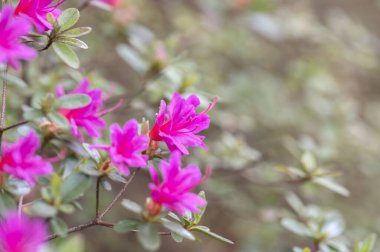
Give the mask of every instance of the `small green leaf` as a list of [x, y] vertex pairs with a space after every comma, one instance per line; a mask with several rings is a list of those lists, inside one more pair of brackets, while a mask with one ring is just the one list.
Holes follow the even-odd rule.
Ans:
[[[195, 224], [199, 224], [205, 212], [207, 205], [207, 204], [203, 207], [200, 207], [200, 210], [202, 210], [198, 213], [194, 213], [193, 216], [193, 223]], [[204, 191], [202, 191], [197, 195], [199, 196], [205, 200], [207, 202], [206, 200], [206, 196]]]
[[84, 49], [88, 49], [88, 45], [84, 42], [83, 41], [76, 38], [68, 37], [64, 37], [62, 36], [57, 38], [57, 42], [63, 43], [70, 46], [79, 48]]
[[87, 143], [83, 143], [82, 145], [85, 150], [96, 163], [99, 164], [101, 160], [101, 156], [99, 152], [95, 149], [91, 148], [89, 144]]
[[184, 228], [179, 224], [174, 222], [172, 222], [164, 218], [162, 218], [161, 221], [162, 225], [166, 228], [175, 233], [187, 239], [191, 240], [195, 240], [195, 238], [189, 231]]
[[116, 172], [112, 172], [108, 174], [108, 177], [112, 180], [116, 182], [125, 183], [128, 181], [122, 176]]
[[355, 252], [372, 252], [374, 248], [376, 240], [376, 234], [371, 234], [363, 241], [357, 244], [355, 248]]
[[153, 225], [155, 224], [149, 223], [145, 223], [141, 225], [140, 224], [138, 231], [139, 231], [137, 235], [138, 240], [140, 243], [146, 250], [153, 251], [157, 250], [160, 246], [161, 241], [156, 226]]
[[64, 204], [59, 206], [59, 210], [63, 212], [63, 213], [70, 214], [74, 212], [75, 211], [75, 207], [73, 205], [69, 204]]
[[58, 212], [57, 209], [43, 201], [37, 201], [32, 204], [31, 211], [33, 215], [36, 215], [43, 218], [47, 218], [54, 217], [57, 213]]
[[74, 28], [66, 31], [63, 33], [65, 37], [78, 37], [83, 36], [89, 34], [92, 30], [92, 28], [90, 27], [77, 27], [79, 28]]
[[123, 199], [121, 203], [122, 205], [122, 206], [131, 211], [138, 214], [142, 213], [143, 209], [139, 204], [128, 199]]
[[51, 178], [51, 187], [52, 195], [53, 193], [54, 197], [56, 197], [60, 196], [61, 186], [62, 185], [60, 176], [56, 173], [53, 173], [52, 177]]
[[58, 104], [59, 108], [63, 108], [72, 109], [84, 107], [88, 105], [91, 101], [91, 99], [88, 95], [82, 94], [69, 94], [62, 96], [57, 99], [57, 106]]
[[55, 111], [52, 111], [47, 114], [48, 119], [59, 127], [63, 129], [67, 129], [69, 128], [69, 124], [67, 120], [64, 116], [59, 113]]
[[312, 237], [312, 234], [308, 227], [304, 224], [293, 219], [288, 218], [284, 218], [281, 222], [282, 226], [294, 233], [301, 236], [305, 236]]
[[70, 202], [78, 198], [79, 197], [90, 187], [91, 183], [91, 178], [88, 176], [81, 173], [73, 173], [64, 180], [63, 183], [61, 191], [62, 202], [65, 203]]
[[80, 65], [79, 59], [78, 57], [72, 48], [67, 45], [63, 43], [56, 42], [54, 43], [53, 44], [53, 48], [56, 53], [61, 59], [61, 60], [69, 66], [75, 69], [78, 69]]
[[60, 26], [60, 30], [62, 30], [63, 31], [68, 29], [75, 25], [78, 21], [80, 16], [80, 11], [79, 13], [78, 9], [73, 8], [69, 8], [69, 9], [64, 10], [60, 16], [58, 18], [58, 25]]
[[122, 220], [117, 223], [113, 228], [116, 232], [121, 233], [126, 233], [133, 230], [137, 229], [141, 221], [134, 219], [125, 219], [127, 220]]
[[7, 192], [3, 190], [1, 190], [0, 193], [0, 216], [4, 215], [10, 209], [16, 208], [16, 203], [12, 196]]
[[315, 183], [325, 187], [326, 188], [334, 192], [343, 196], [348, 197], [350, 193], [346, 188], [336, 183], [336, 182], [329, 178], [324, 178], [318, 177], [320, 178], [314, 178], [311, 180]]
[[301, 158], [301, 163], [303, 167], [306, 171], [310, 171], [314, 170], [317, 166], [317, 163], [315, 158], [313, 154], [309, 152], [304, 152]]
[[50, 220], [50, 225], [54, 233], [58, 234], [61, 237], [65, 237], [67, 234], [68, 228], [66, 224], [62, 219], [55, 217]]
[[56, 21], [54, 15], [53, 16], [52, 12], [48, 12], [46, 16], [47, 21], [52, 25], [54, 26], [56, 23]]
[[195, 226], [191, 228], [191, 231], [199, 232], [208, 236], [214, 239], [230, 244], [234, 244], [234, 242], [217, 234], [210, 231], [208, 227], [202, 226]]

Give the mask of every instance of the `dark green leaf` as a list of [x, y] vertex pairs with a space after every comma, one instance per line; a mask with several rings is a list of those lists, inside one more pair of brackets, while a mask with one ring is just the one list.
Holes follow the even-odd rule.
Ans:
[[26, 182], [25, 181], [11, 178], [12, 179], [8, 179], [5, 184], [4, 187], [6, 190], [14, 195], [19, 196], [23, 196], [29, 194], [29, 193], [31, 190], [31, 189], [30, 185]]
[[21, 88], [25, 88], [29, 86], [23, 81], [23, 80], [16, 76], [9, 73], [6, 76], [0, 75], [0, 80], [7, 80], [7, 83], [13, 85], [17, 86]]
[[91, 183], [91, 178], [88, 176], [81, 173], [73, 173], [63, 181], [63, 183], [61, 191], [62, 202], [65, 203], [70, 202], [78, 198], [79, 197], [90, 187]]
[[9, 209], [12, 209], [16, 207], [16, 203], [12, 196], [7, 192], [3, 190], [1, 190], [0, 193], [0, 216], [4, 215]]
[[67, 120], [64, 116], [59, 113], [55, 111], [52, 111], [47, 114], [48, 119], [58, 126], [59, 127], [63, 129], [67, 129], [69, 128], [69, 124]]
[[[193, 223], [195, 224], [199, 224], [205, 212], [207, 205], [203, 206], [205, 207], [200, 207], [200, 210], [202, 210], [198, 213], [194, 213], [193, 216]], [[206, 196], [204, 191], [201, 191], [198, 195], [202, 198], [207, 202], [206, 200]]]
[[127, 199], [123, 199], [121, 203], [122, 205], [122, 206], [131, 211], [138, 214], [142, 213], [143, 209], [138, 203], [132, 201]]
[[44, 218], [54, 217], [57, 213], [58, 212], [57, 209], [43, 201], [37, 201], [33, 203], [31, 208], [32, 214]]

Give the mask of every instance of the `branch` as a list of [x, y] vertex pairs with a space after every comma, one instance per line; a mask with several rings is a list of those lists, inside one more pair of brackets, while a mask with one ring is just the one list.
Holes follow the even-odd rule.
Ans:
[[129, 185], [131, 181], [132, 181], [139, 170], [140, 169], [135, 169], [130, 176], [123, 187], [115, 197], [110, 203], [106, 209], [100, 214], [99, 219], [101, 220], [111, 209], [118, 200], [122, 197]]
[[22, 121], [17, 123], [4, 128], [0, 129], [0, 132], [4, 132], [17, 127], [24, 125], [30, 122], [31, 121], [26, 120], [24, 121]]
[[[94, 222], [88, 222], [90, 223], [80, 225], [75, 227], [73, 227], [69, 229], [68, 230], [68, 234], [80, 231], [96, 225], [98, 224]], [[59, 235], [58, 234], [54, 234], [49, 236], [46, 238], [46, 241], [49, 241], [59, 237]]]
[[99, 219], [99, 205], [100, 189], [100, 185], [102, 177], [103, 176], [99, 176], [97, 179], [96, 188], [96, 202], [95, 219]]
[[8, 65], [6, 65], [5, 69], [3, 74], [4, 76], [2, 87], [2, 102], [0, 120], [0, 130], [1, 128], [0, 135], [0, 156], [2, 156], [2, 139], [4, 131], [1, 129], [4, 129], [5, 123], [6, 104], [7, 88], [8, 82], [7, 84], [7, 79]]

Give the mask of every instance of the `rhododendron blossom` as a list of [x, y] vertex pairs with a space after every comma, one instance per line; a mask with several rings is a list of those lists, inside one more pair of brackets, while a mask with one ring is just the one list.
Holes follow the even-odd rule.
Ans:
[[115, 7], [119, 5], [120, 4], [120, 0], [101, 0], [101, 2], [105, 3], [113, 7]]
[[2, 151], [3, 155], [0, 161], [0, 171], [11, 175], [18, 179], [23, 180], [30, 184], [30, 185], [34, 185], [36, 181], [39, 176], [43, 176], [52, 173], [53, 169], [50, 163], [43, 160], [41, 156], [35, 154], [40, 147], [39, 139], [37, 134], [32, 130], [29, 134], [21, 138], [16, 142], [12, 144], [5, 143]]
[[200, 101], [198, 97], [194, 95], [189, 96], [187, 99], [183, 99], [178, 93], [174, 93], [173, 97], [168, 107], [163, 99], [161, 102], [160, 110], [156, 118], [156, 122], [150, 133], [151, 139], [157, 141], [164, 141], [171, 152], [178, 150], [183, 155], [188, 155], [189, 153], [186, 147], [188, 146], [195, 147], [202, 147], [206, 149], [208, 147], [203, 143], [204, 137], [196, 134], [208, 128], [210, 123], [210, 118], [206, 113], [212, 109], [216, 102], [217, 98], [209, 105], [207, 109], [200, 113], [196, 113], [196, 107], [200, 106]]
[[109, 153], [112, 164], [117, 167], [120, 172], [125, 175], [129, 175], [129, 167], [143, 167], [147, 165], [148, 156], [141, 153], [148, 148], [148, 144], [149, 140], [147, 136], [138, 134], [138, 123], [135, 119], [131, 119], [125, 123], [124, 127], [122, 129], [118, 124], [114, 124], [110, 126], [111, 140], [111, 146], [95, 145], [92, 146], [93, 148], [102, 149]]
[[[81, 132], [80, 132], [79, 128], [83, 128], [87, 133], [91, 137], [97, 138], [101, 136], [101, 129], [106, 127], [106, 122], [100, 117], [107, 112], [101, 110], [103, 106], [102, 95], [102, 91], [98, 89], [89, 90], [89, 86], [90, 84], [88, 80], [84, 80], [81, 84], [68, 94], [82, 94], [87, 95], [91, 98], [91, 102], [87, 105], [81, 108], [69, 109], [63, 108], [59, 110], [59, 113], [66, 117], [69, 122], [71, 130], [72, 135], [80, 141], [85, 140]], [[56, 90], [57, 96], [61, 96], [65, 95], [62, 85], [59, 85]]]
[[205, 200], [196, 194], [192, 193], [191, 190], [201, 184], [204, 179], [199, 168], [195, 165], [190, 165], [182, 169], [181, 166], [181, 156], [179, 152], [176, 151], [172, 153], [170, 161], [168, 162], [164, 160], [160, 162], [160, 169], [162, 177], [162, 182], [159, 181], [159, 177], [154, 167], [150, 167], [150, 172], [153, 182], [149, 186], [151, 190], [151, 198], [155, 203], [163, 206], [169, 210], [177, 213], [183, 215], [188, 211], [195, 213], [200, 211], [199, 207], [205, 206], [206, 202]]
[[56, 0], [21, 0], [17, 6], [15, 11], [15, 15], [20, 15], [25, 17], [29, 19], [34, 25], [37, 31], [41, 33], [48, 30], [50, 30], [54, 27], [47, 21], [47, 14], [50, 13], [56, 18], [62, 13], [57, 7], [62, 4], [65, 0], [62, 0], [55, 4], [52, 3]]
[[36, 252], [40, 249], [44, 242], [46, 238], [48, 233], [47, 228], [43, 221], [35, 219], [30, 219], [24, 215], [18, 216], [18, 214], [14, 212], [9, 212], [0, 222], [0, 252]]
[[29, 34], [32, 28], [31, 24], [27, 20], [23, 18], [13, 16], [13, 8], [7, 5], [3, 7], [3, 8], [0, 14], [0, 64], [8, 64], [15, 69], [18, 69], [20, 65], [18, 61], [21, 60], [30, 60], [34, 59], [37, 55], [35, 50], [25, 45], [21, 41], [21, 37]]

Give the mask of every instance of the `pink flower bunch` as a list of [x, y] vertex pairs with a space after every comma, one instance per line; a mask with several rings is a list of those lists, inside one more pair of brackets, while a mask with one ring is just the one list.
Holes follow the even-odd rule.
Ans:
[[120, 173], [125, 175], [129, 175], [129, 167], [143, 167], [147, 165], [148, 156], [141, 153], [148, 148], [148, 144], [149, 140], [147, 136], [138, 134], [138, 123], [135, 119], [131, 119], [125, 123], [124, 127], [122, 129], [118, 124], [114, 124], [110, 126], [111, 138], [111, 146], [97, 145], [93, 145], [92, 148], [99, 149], [103, 149], [109, 153], [112, 164], [116, 166]]
[[151, 190], [151, 199], [157, 204], [163, 206], [169, 210], [177, 213], [183, 215], [188, 211], [195, 213], [200, 211], [199, 207], [205, 206], [206, 201], [198, 195], [191, 192], [192, 190], [203, 182], [204, 178], [201, 173], [199, 168], [195, 165], [190, 165], [182, 169], [181, 166], [181, 156], [179, 152], [176, 151], [172, 153], [170, 161], [168, 162], [164, 160], [160, 162], [160, 169], [162, 177], [161, 183], [155, 168], [151, 166], [149, 171], [153, 181], [149, 186]]
[[19, 15], [27, 18], [35, 27], [37, 31], [41, 33], [50, 30], [54, 27], [47, 21], [47, 14], [50, 13], [56, 18], [62, 13], [57, 7], [62, 4], [65, 0], [62, 0], [55, 4], [52, 3], [56, 0], [21, 0], [17, 6], [15, 11], [15, 15]]
[[43, 221], [30, 219], [24, 215], [18, 216], [16, 212], [11, 212], [5, 215], [4, 219], [0, 220], [0, 251], [5, 252], [36, 252], [40, 249], [44, 242], [46, 238], [48, 233], [47, 228]]
[[178, 151], [183, 155], [188, 155], [189, 153], [187, 146], [207, 148], [203, 141], [205, 137], [196, 134], [208, 128], [210, 123], [210, 118], [206, 113], [210, 111], [217, 101], [217, 98], [209, 105], [207, 109], [199, 113], [196, 112], [196, 108], [200, 105], [200, 101], [198, 97], [194, 95], [189, 96], [187, 99], [183, 99], [178, 93], [174, 93], [173, 97], [168, 107], [163, 99], [161, 102], [160, 109], [157, 115], [155, 124], [150, 133], [150, 138], [155, 141], [161, 141], [165, 142], [171, 152]]
[[[90, 84], [88, 80], [84, 80], [81, 84], [68, 94], [83, 94], [87, 95], [91, 98], [91, 102], [87, 105], [83, 107], [79, 108], [71, 109], [67, 109], [63, 108], [59, 110], [59, 113], [66, 117], [69, 122], [71, 129], [72, 135], [80, 141], [84, 141], [83, 135], [78, 128], [83, 128], [87, 133], [91, 137], [97, 138], [101, 136], [101, 129], [106, 127], [106, 122], [100, 117], [110, 111], [102, 111], [103, 104], [102, 95], [102, 91], [98, 89], [89, 90], [89, 86]], [[58, 97], [65, 95], [65, 92], [60, 84], [57, 88], [56, 93]]]
[[13, 68], [17, 70], [20, 67], [19, 60], [31, 60], [36, 58], [37, 54], [35, 50], [25, 45], [21, 41], [21, 37], [29, 34], [32, 28], [31, 24], [23, 18], [13, 16], [13, 9], [11, 6], [5, 5], [0, 13], [0, 64], [9, 64]]
[[53, 170], [52, 165], [48, 162], [44, 161], [42, 157], [36, 154], [36, 152], [40, 146], [39, 139], [37, 135], [33, 130], [28, 135], [19, 139], [16, 143], [10, 144], [5, 144], [3, 148], [3, 155], [0, 161], [0, 171], [11, 175], [17, 178], [25, 181], [33, 186], [39, 176], [51, 174]]

